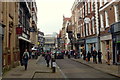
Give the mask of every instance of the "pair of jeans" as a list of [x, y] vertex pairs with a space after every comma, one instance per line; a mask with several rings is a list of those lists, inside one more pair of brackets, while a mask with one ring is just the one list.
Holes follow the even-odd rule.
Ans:
[[27, 64], [23, 65], [25, 66], [25, 70], [27, 70]]
[[49, 66], [49, 61], [51, 60], [46, 60], [47, 66], [48, 68]]

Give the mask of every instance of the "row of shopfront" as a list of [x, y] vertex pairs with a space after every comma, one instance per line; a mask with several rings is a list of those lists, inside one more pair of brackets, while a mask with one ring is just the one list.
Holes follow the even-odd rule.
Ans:
[[[5, 54], [5, 52], [2, 54], [3, 58], [1, 61], [2, 61], [2, 64], [3, 70], [10, 69], [8, 68], [14, 67], [20, 64], [22, 60], [23, 52], [24, 54], [25, 49], [28, 49], [30, 52], [30, 50], [33, 45], [30, 40], [27, 39], [22, 36], [18, 36], [18, 41], [17, 41], [19, 46], [17, 47], [19, 48], [15, 48], [12, 52], [12, 49], [10, 49], [8, 53], [6, 52]], [[11, 43], [11, 45], [12, 45], [12, 44]]]
[[86, 51], [87, 54], [89, 52], [87, 51], [92, 52], [95, 48], [97, 52], [99, 49], [102, 53], [103, 54], [102, 59], [107, 60], [107, 49], [109, 49], [109, 51], [111, 55], [110, 54], [111, 59], [111, 63], [116, 64], [120, 64], [120, 22], [116, 22], [118, 23], [113, 23], [115, 24], [111, 25], [111, 28], [107, 31], [109, 31], [108, 34], [103, 35], [99, 36], [89, 37], [91, 38], [81, 39], [77, 40], [78, 48], [79, 46], [78, 50], [80, 54], [81, 53], [83, 49], [83, 47]]

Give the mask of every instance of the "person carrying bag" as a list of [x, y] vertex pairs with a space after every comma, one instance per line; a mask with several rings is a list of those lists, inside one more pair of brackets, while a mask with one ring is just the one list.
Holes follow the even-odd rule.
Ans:
[[25, 70], [27, 70], [27, 67], [29, 58], [29, 54], [27, 48], [23, 54], [22, 63], [25, 67]]

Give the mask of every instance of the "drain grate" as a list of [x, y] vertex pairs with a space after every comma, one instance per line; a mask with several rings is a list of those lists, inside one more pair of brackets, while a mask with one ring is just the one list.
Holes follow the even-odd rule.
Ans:
[[53, 73], [50, 71], [36, 71], [33, 76], [31, 80], [33, 80], [36, 74], [42, 73], [46, 73], [44, 74], [49, 73]]

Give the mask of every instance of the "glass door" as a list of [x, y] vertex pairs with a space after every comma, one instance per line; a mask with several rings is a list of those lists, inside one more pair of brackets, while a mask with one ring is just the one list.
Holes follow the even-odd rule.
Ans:
[[117, 63], [120, 63], [120, 43], [117, 43], [117, 51], [116, 51]]

